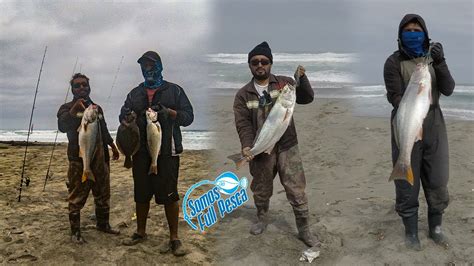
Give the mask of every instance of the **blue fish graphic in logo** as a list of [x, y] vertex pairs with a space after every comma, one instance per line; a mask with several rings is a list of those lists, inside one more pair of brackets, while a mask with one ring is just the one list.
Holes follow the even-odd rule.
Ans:
[[230, 195], [237, 191], [240, 187], [244, 188], [245, 189], [247, 188], [248, 182], [246, 178], [244, 178], [239, 181], [239, 179], [234, 173], [230, 172], [225, 172], [215, 179], [214, 184], [219, 188], [219, 192], [224, 194], [226, 195]]

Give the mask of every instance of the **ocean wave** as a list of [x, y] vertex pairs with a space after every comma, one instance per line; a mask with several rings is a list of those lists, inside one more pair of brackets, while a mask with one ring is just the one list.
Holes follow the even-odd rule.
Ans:
[[370, 85], [366, 86], [355, 86], [354, 85], [353, 90], [363, 92], [372, 92], [381, 91], [385, 91], [385, 86], [383, 85]]
[[[214, 148], [214, 132], [208, 131], [182, 131], [183, 137], [183, 145], [185, 149], [192, 150], [196, 150], [209, 149]], [[26, 141], [28, 132], [27, 130], [0, 130], [0, 141]], [[32, 142], [53, 142], [56, 134], [56, 130], [34, 130], [29, 139]], [[59, 132], [57, 142], [62, 143], [66, 143], [68, 142], [66, 134]], [[110, 131], [111, 136], [115, 139], [116, 131]]]
[[346, 99], [365, 98], [370, 98], [385, 97], [385, 94], [358, 94], [354, 95], [346, 94], [333, 94], [317, 93], [316, 96], [318, 98], [323, 98], [342, 99]]
[[[273, 58], [274, 62], [299, 62], [304, 63], [313, 62], [320, 63], [324, 62], [331, 63], [352, 63], [358, 61], [358, 55], [354, 53], [334, 53], [329, 52], [325, 53], [314, 54], [310, 53], [301, 53], [297, 54], [289, 53], [274, 53]], [[206, 55], [207, 61], [212, 63], [231, 64], [247, 64], [248, 54], [243, 54], [237, 53], [233, 54], [227, 53], [219, 53], [215, 54], [210, 54]]]

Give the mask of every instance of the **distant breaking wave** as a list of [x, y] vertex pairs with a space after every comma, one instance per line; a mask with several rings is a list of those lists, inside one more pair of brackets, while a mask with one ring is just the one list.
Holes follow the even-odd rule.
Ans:
[[[285, 62], [306, 63], [310, 62], [321, 63], [325, 62], [328, 63], [351, 63], [356, 62], [358, 58], [357, 54], [353, 53], [334, 53], [329, 52], [325, 53], [314, 54], [308, 53], [301, 53], [297, 54], [289, 53], [273, 53], [273, 61], [280, 63]], [[209, 54], [206, 56], [208, 61], [212, 63], [231, 64], [247, 64], [248, 54], [240, 54], [220, 53], [215, 54]]]

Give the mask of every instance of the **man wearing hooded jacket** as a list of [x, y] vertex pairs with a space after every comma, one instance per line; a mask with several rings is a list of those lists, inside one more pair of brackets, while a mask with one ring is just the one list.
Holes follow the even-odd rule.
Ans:
[[[411, 160], [414, 177], [414, 183], [413, 187], [406, 180], [395, 180], [396, 196], [396, 210], [402, 218], [405, 229], [405, 242], [408, 248], [416, 250], [422, 250], [418, 237], [418, 197], [421, 181], [428, 206], [429, 237], [436, 243], [443, 246], [447, 246], [448, 242], [441, 229], [443, 211], [449, 204], [449, 197], [447, 186], [449, 175], [449, 160], [447, 134], [443, 116], [439, 103], [440, 95], [450, 96], [453, 91], [455, 84], [449, 70], [444, 56], [443, 47], [440, 43], [430, 43], [427, 27], [422, 17], [415, 14], [406, 14], [399, 24], [398, 41], [399, 49], [389, 56], [384, 66], [384, 77], [388, 100], [394, 107], [391, 117], [392, 122], [400, 102], [408, 84], [410, 78], [417, 64], [427, 59], [429, 63], [429, 69], [432, 79], [432, 103], [423, 124], [423, 139], [414, 143]], [[399, 150], [396, 144], [392, 125], [391, 141], [392, 145], [392, 159], [395, 164], [399, 154]]]
[[61, 106], [57, 114], [58, 120], [58, 127], [61, 132], [67, 133], [68, 143], [67, 153], [69, 162], [68, 177], [68, 188], [69, 194], [68, 198], [69, 218], [71, 229], [72, 241], [81, 244], [86, 242], [81, 235], [80, 228], [80, 210], [83, 208], [91, 189], [94, 197], [95, 209], [98, 230], [110, 234], [119, 234], [119, 231], [112, 229], [109, 223], [110, 197], [110, 169], [108, 145], [112, 148], [113, 156], [113, 160], [119, 159], [119, 153], [107, 128], [102, 109], [98, 106], [99, 114], [99, 121], [100, 129], [97, 141], [98, 145], [91, 163], [91, 168], [96, 180], [95, 182], [88, 180], [82, 183], [83, 161], [79, 156], [78, 127], [81, 125], [82, 113], [89, 105], [94, 104], [90, 98], [90, 91], [89, 78], [81, 73], [76, 73], [72, 78], [70, 82], [74, 99], [70, 102], [66, 103]]
[[[181, 256], [187, 253], [178, 237], [179, 197], [177, 189], [179, 170], [179, 155], [183, 150], [180, 126], [188, 126], [193, 122], [194, 116], [192, 106], [184, 91], [180, 86], [164, 80], [162, 75], [163, 67], [160, 56], [155, 51], [148, 51], [138, 59], [145, 81], [135, 88], [128, 94], [118, 120], [123, 121], [125, 117], [133, 111], [137, 114], [137, 124], [139, 128], [141, 141], [139, 150], [133, 157], [133, 163], [132, 170], [134, 182], [134, 198], [136, 203], [137, 225], [137, 232], [132, 235], [131, 239], [124, 241], [123, 245], [134, 245], [146, 240], [146, 222], [150, 206], [150, 201], [154, 195], [156, 203], [164, 205], [170, 233], [169, 241], [164, 242], [160, 249], [160, 253], [170, 252], [176, 256]], [[160, 152], [157, 163], [158, 167], [158, 174], [149, 173], [151, 158], [147, 149], [146, 127], [147, 123], [145, 113], [148, 107], [158, 112], [158, 118], [162, 131], [162, 139]]]

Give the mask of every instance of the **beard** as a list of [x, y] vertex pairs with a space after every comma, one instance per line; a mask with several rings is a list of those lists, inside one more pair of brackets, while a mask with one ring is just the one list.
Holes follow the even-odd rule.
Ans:
[[268, 72], [264, 69], [263, 73], [259, 73], [259, 69], [260, 70], [263, 68], [259, 68], [254, 71], [252, 71], [253, 77], [257, 80], [265, 80], [269, 78], [269, 72]]

